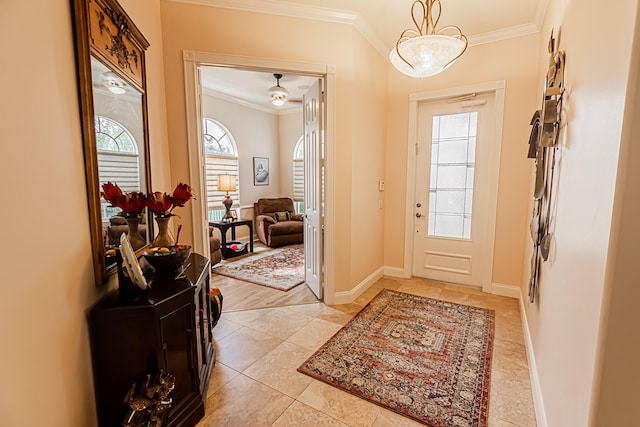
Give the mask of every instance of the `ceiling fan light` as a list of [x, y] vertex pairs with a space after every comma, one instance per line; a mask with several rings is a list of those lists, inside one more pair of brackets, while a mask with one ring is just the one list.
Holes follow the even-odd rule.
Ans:
[[415, 77], [428, 77], [440, 73], [453, 64], [458, 57], [463, 53], [467, 45], [464, 41], [454, 37], [442, 35], [426, 35], [408, 39], [397, 45], [390, 53], [389, 58], [392, 64], [399, 71], [408, 76]]
[[119, 86], [115, 85], [110, 85], [108, 88], [109, 91], [114, 94], [119, 95], [126, 93], [126, 90], [123, 88]]
[[107, 71], [102, 74], [102, 78], [106, 84], [108, 90], [114, 94], [120, 95], [126, 93], [125, 86], [126, 84], [121, 78], [111, 71]]
[[283, 75], [276, 73], [273, 75], [276, 80], [276, 85], [272, 87], [268, 91], [268, 93], [271, 98], [272, 105], [279, 106], [283, 106], [288, 95], [288, 90], [280, 86], [279, 82]]
[[273, 98], [280, 98], [285, 99], [288, 95], [288, 90], [278, 85], [275, 86], [271, 87], [268, 92], [272, 99]]

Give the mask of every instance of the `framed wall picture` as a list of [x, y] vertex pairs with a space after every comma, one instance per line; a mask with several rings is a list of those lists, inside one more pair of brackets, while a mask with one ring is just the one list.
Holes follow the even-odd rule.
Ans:
[[269, 159], [261, 157], [253, 157], [254, 182], [254, 186], [269, 185]]

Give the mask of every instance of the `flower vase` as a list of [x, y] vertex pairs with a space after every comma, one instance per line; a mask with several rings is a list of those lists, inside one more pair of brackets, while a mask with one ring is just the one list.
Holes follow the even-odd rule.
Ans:
[[171, 217], [164, 217], [157, 216], [155, 219], [158, 225], [158, 233], [153, 242], [153, 247], [167, 247], [175, 245], [175, 240], [169, 228], [169, 221]]
[[140, 217], [128, 217], [124, 219], [127, 221], [128, 231], [128, 238], [130, 242], [133, 249], [136, 250], [142, 247], [146, 244], [145, 238], [140, 234], [139, 229], [139, 225]]

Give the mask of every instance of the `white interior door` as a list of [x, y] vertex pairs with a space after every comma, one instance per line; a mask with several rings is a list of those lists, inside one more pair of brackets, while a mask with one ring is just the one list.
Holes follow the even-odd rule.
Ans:
[[323, 157], [322, 153], [323, 145], [323, 121], [322, 82], [320, 78], [307, 92], [303, 98], [304, 146], [304, 162], [305, 184], [304, 206], [305, 212], [304, 242], [305, 256], [305, 279], [307, 284], [318, 298], [322, 300], [322, 183], [321, 179], [322, 175]]
[[413, 217], [414, 223], [413, 275], [432, 279], [483, 287], [490, 285], [493, 254], [493, 239], [491, 223], [495, 210], [495, 198], [491, 197], [492, 173], [494, 153], [500, 146], [495, 134], [495, 93], [480, 94], [466, 101], [445, 100], [427, 101], [418, 104], [417, 142], [416, 149], [416, 176]]

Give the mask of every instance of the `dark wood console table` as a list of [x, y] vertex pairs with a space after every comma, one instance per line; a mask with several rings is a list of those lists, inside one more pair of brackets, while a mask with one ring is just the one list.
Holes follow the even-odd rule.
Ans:
[[101, 427], [120, 426], [128, 410], [123, 401], [125, 394], [134, 382], [139, 387], [144, 381], [147, 374], [156, 375], [160, 369], [176, 377], [175, 388], [169, 395], [173, 400], [173, 404], [167, 411], [164, 427], [194, 427], [204, 415], [204, 405], [211, 369], [216, 360], [212, 342], [212, 315], [209, 297], [210, 281], [210, 259], [193, 253], [185, 262], [185, 266], [190, 264], [185, 273], [186, 278], [175, 279], [175, 272], [168, 275], [157, 273], [148, 279], [151, 288], [132, 301], [122, 298], [117, 290], [105, 296], [88, 313], [98, 421]]
[[209, 222], [209, 225], [219, 229], [221, 233], [221, 247], [222, 257], [225, 259], [234, 255], [233, 253], [228, 250], [226, 236], [227, 230], [231, 229], [231, 236], [232, 240], [236, 240], [236, 227], [241, 226], [247, 226], [249, 229], [249, 242], [250, 252], [254, 252], [253, 235], [253, 221], [250, 219], [239, 219], [229, 222], [223, 222], [217, 221], [213, 222]]

